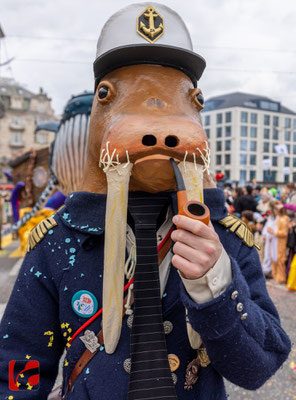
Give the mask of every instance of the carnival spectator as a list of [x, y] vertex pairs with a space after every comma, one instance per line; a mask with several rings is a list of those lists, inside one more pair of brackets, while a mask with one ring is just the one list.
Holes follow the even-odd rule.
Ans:
[[242, 212], [241, 217], [242, 221], [248, 226], [252, 233], [254, 232], [254, 219], [253, 212], [254, 211], [246, 210]]
[[259, 220], [261, 221], [256, 221], [255, 228], [254, 237], [254, 241], [259, 248], [259, 250], [258, 251], [261, 264], [262, 265], [263, 264], [264, 254], [264, 250], [265, 244], [264, 237], [262, 233], [266, 220]]
[[294, 182], [291, 182], [286, 185], [285, 190], [286, 196], [287, 194], [286, 200], [285, 202], [289, 204], [296, 204], [296, 188]]
[[253, 190], [251, 186], [246, 186], [245, 188], [246, 194], [241, 197], [238, 198], [236, 203], [234, 204], [235, 212], [241, 215], [243, 211], [248, 210], [255, 212], [256, 210], [257, 204], [253, 196], [252, 195], [252, 190]]
[[270, 278], [271, 276], [272, 262], [277, 261], [277, 242], [278, 240], [276, 235], [269, 233], [269, 228], [271, 228], [276, 232], [277, 228], [276, 224], [278, 217], [276, 214], [276, 205], [280, 202], [276, 201], [271, 201], [269, 204], [269, 208], [270, 214], [268, 217], [265, 225], [262, 232], [265, 242], [264, 253], [264, 257], [262, 265], [263, 272], [266, 278]]
[[253, 190], [252, 194], [257, 204], [258, 204], [261, 199], [261, 187], [260, 185], [256, 185], [253, 189]]
[[[287, 286], [289, 290], [291, 290], [296, 291], [296, 223], [295, 219], [291, 221], [290, 226], [289, 234], [288, 235], [287, 246], [289, 250], [289, 256], [287, 266], [288, 277], [287, 282]], [[292, 206], [295, 208], [294, 211], [296, 211], [296, 206], [291, 204], [290, 207]], [[286, 206], [288, 205], [283, 205]]]
[[232, 192], [233, 202], [234, 212], [237, 213], [238, 213], [236, 207], [237, 204], [239, 199], [244, 195], [243, 192], [242, 188], [240, 187], [236, 187]]
[[277, 237], [277, 259], [272, 261], [272, 276], [274, 280], [280, 283], [286, 283], [286, 267], [285, 263], [287, 258], [287, 240], [290, 224], [290, 219], [286, 214], [286, 210], [280, 202], [277, 202], [275, 206], [275, 215], [278, 216], [276, 223], [276, 227], [267, 227], [268, 233]]
[[261, 192], [261, 200], [258, 202], [257, 209], [263, 217], [267, 217], [267, 214], [270, 207], [269, 206], [270, 201], [272, 197], [268, 191], [263, 189]]

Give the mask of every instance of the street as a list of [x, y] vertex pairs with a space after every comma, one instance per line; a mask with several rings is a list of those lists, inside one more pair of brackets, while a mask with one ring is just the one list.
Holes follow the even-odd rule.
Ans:
[[[282, 367], [263, 387], [256, 391], [249, 391], [240, 388], [226, 381], [227, 392], [229, 396], [229, 400], [289, 400], [296, 399], [296, 372], [293, 376], [292, 369], [288, 366], [292, 361], [296, 362], [296, 353], [294, 346], [291, 352], [289, 358]], [[282, 325], [291, 338], [292, 343], [295, 343], [296, 337], [296, 317], [295, 313], [296, 301], [296, 293], [288, 291], [284, 285], [278, 284], [269, 279], [267, 286], [269, 293], [275, 304], [280, 314]], [[0, 251], [0, 318], [2, 317], [7, 301], [9, 298], [11, 291], [21, 265], [22, 259], [17, 257], [8, 257], [14, 254], [18, 246], [18, 242], [14, 241]]]

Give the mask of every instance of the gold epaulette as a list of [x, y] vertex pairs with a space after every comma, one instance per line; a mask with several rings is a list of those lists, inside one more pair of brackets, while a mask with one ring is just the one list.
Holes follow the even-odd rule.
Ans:
[[43, 220], [36, 226], [31, 231], [27, 242], [26, 253], [30, 252], [44, 237], [47, 232], [54, 227], [57, 226], [57, 223], [53, 217], [48, 217], [50, 218], [46, 218]]
[[258, 250], [260, 250], [259, 246], [255, 243], [254, 242], [253, 234], [250, 230], [248, 226], [239, 218], [235, 216], [231, 215], [229, 215], [224, 218], [223, 219], [218, 221], [219, 223], [223, 225], [227, 228], [230, 228], [230, 231], [235, 233], [243, 242], [245, 244], [249, 247], [251, 247], [255, 246]]

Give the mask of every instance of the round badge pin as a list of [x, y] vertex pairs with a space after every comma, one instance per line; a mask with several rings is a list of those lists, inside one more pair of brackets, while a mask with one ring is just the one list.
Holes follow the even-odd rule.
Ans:
[[73, 311], [79, 316], [84, 318], [88, 318], [92, 316], [97, 312], [98, 308], [98, 302], [95, 296], [90, 292], [86, 290], [80, 290], [73, 295], [71, 303], [72, 305]]

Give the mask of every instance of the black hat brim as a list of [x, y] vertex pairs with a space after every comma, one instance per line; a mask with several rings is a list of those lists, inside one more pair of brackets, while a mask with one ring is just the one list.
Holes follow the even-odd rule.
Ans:
[[95, 89], [102, 78], [107, 74], [114, 70], [128, 65], [151, 64], [161, 65], [178, 69], [185, 73], [192, 81], [195, 87], [198, 80], [199, 80], [206, 66], [206, 63], [203, 57], [191, 51], [178, 47], [163, 45], [154, 45], [144, 44], [138, 45], [130, 45], [118, 47], [104, 53], [95, 60], [93, 65], [95, 80]]

